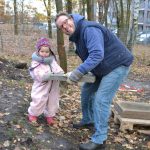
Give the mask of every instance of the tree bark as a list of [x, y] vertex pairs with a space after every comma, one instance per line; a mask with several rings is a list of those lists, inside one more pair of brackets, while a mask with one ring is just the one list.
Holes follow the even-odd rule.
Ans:
[[67, 0], [67, 11], [69, 14], [72, 13], [72, 0]]
[[87, 12], [88, 20], [92, 20], [95, 21], [96, 19], [96, 0], [87, 0]]
[[105, 24], [106, 28], [108, 25], [107, 21], [108, 9], [110, 0], [98, 0], [98, 9], [99, 7], [98, 19], [101, 24]]
[[[72, 12], [72, 0], [67, 0], [67, 11], [70, 15]], [[69, 51], [74, 51], [74, 47], [73, 42], [69, 42]]]
[[[65, 72], [67, 72], [67, 61], [65, 49], [64, 44], [64, 38], [63, 33], [59, 30], [57, 28], [57, 48], [59, 56], [60, 64], [60, 65]], [[57, 13], [58, 13], [63, 10], [63, 7], [62, 0], [55, 0], [56, 5], [56, 9]]]
[[127, 40], [127, 48], [131, 51], [133, 50], [134, 40], [135, 42], [137, 32], [138, 30], [138, 10], [140, 5], [140, 1], [138, 0], [133, 0], [131, 4], [131, 13], [130, 22], [128, 35]]
[[17, 4], [17, 0], [14, 0], [14, 34], [17, 35], [18, 35], [18, 17]]
[[48, 0], [48, 2], [46, 5], [46, 0], [43, 0], [46, 10], [47, 14], [48, 30], [48, 34], [49, 38], [52, 38], [52, 31], [51, 18], [51, 0]]
[[88, 20], [93, 20], [93, 15], [92, 12], [93, 14], [92, 9], [92, 0], [87, 0], [87, 16]]
[[125, 45], [127, 46], [127, 39], [129, 28], [129, 21], [127, 20], [130, 20], [130, 12], [131, 0], [127, 0], [125, 3], [123, 0], [114, 0], [115, 5], [116, 9], [117, 19], [117, 30], [118, 28], [117, 34], [118, 36]]

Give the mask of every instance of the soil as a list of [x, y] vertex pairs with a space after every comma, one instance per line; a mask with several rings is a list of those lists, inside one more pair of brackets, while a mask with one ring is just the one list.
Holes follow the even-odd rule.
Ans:
[[[69, 85], [67, 90], [62, 89], [61, 95], [60, 106], [60, 111], [55, 119], [56, 123], [55, 125], [50, 127], [46, 125], [43, 115], [39, 117], [40, 127], [35, 127], [30, 124], [27, 119], [27, 109], [31, 100], [30, 95], [31, 88], [32, 84], [32, 80], [29, 75], [27, 68], [22, 69], [16, 68], [16, 62], [5, 59], [0, 58], [0, 68], [1, 72], [0, 77], [0, 135], [0, 150], [65, 150], [77, 150], [79, 142], [87, 141], [90, 136], [93, 132], [93, 129], [88, 130], [88, 129], [77, 130], [72, 128], [72, 121], [79, 121], [81, 117], [80, 98], [79, 87]], [[132, 130], [128, 130], [125, 132], [119, 131], [119, 125], [114, 123], [112, 115], [110, 121], [110, 125], [108, 137], [106, 150], [125, 150], [129, 149], [146, 150], [150, 149], [150, 134], [140, 133], [138, 129], [146, 130], [147, 133], [150, 129], [147, 127], [136, 127]], [[132, 71], [125, 83], [134, 86], [138, 88], [144, 88], [144, 91], [142, 93], [134, 92], [118, 92], [116, 100], [121, 100], [126, 99], [134, 101], [141, 101], [146, 103], [150, 103], [150, 79], [146, 76], [144, 82], [142, 77], [142, 79], [138, 77], [138, 81], [133, 79], [137, 79]]]

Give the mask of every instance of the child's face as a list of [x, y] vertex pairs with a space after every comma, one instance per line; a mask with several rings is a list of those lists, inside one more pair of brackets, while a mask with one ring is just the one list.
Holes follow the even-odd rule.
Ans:
[[49, 57], [51, 53], [49, 47], [42, 46], [40, 50], [39, 51], [39, 55], [42, 57]]

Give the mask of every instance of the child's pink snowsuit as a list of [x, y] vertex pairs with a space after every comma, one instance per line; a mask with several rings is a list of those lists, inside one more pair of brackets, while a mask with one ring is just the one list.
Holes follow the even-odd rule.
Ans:
[[32, 102], [31, 101], [30, 106], [28, 109], [28, 113], [33, 116], [38, 116], [42, 114], [43, 112], [46, 117], [53, 117], [57, 113], [59, 106], [59, 81], [53, 80], [51, 80], [45, 81], [45, 76], [47, 79], [47, 75], [49, 75], [52, 73], [63, 73], [63, 71], [59, 65], [57, 63], [55, 59], [54, 58], [50, 65], [37, 62], [38, 61], [32, 61], [31, 66], [32, 67], [34, 68], [30, 73], [34, 81], [32, 88], [31, 94]]

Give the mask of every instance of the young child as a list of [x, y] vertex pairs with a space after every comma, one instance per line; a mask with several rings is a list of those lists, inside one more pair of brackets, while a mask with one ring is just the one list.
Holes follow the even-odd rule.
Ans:
[[60, 67], [56, 61], [56, 58], [54, 54], [51, 49], [51, 46], [48, 39], [46, 38], [40, 38], [37, 43], [36, 46], [37, 51], [32, 54], [32, 58], [31, 67], [29, 68], [30, 74], [34, 81], [32, 88], [31, 95], [32, 101], [28, 109], [28, 118], [30, 122], [36, 126], [37, 124], [38, 126], [37, 119], [43, 112], [46, 119], [48, 125], [52, 125], [54, 122], [53, 118], [58, 110], [59, 106], [59, 81], [53, 80], [49, 80], [51, 74], [60, 73], [64, 74], [64, 72], [61, 67]]

